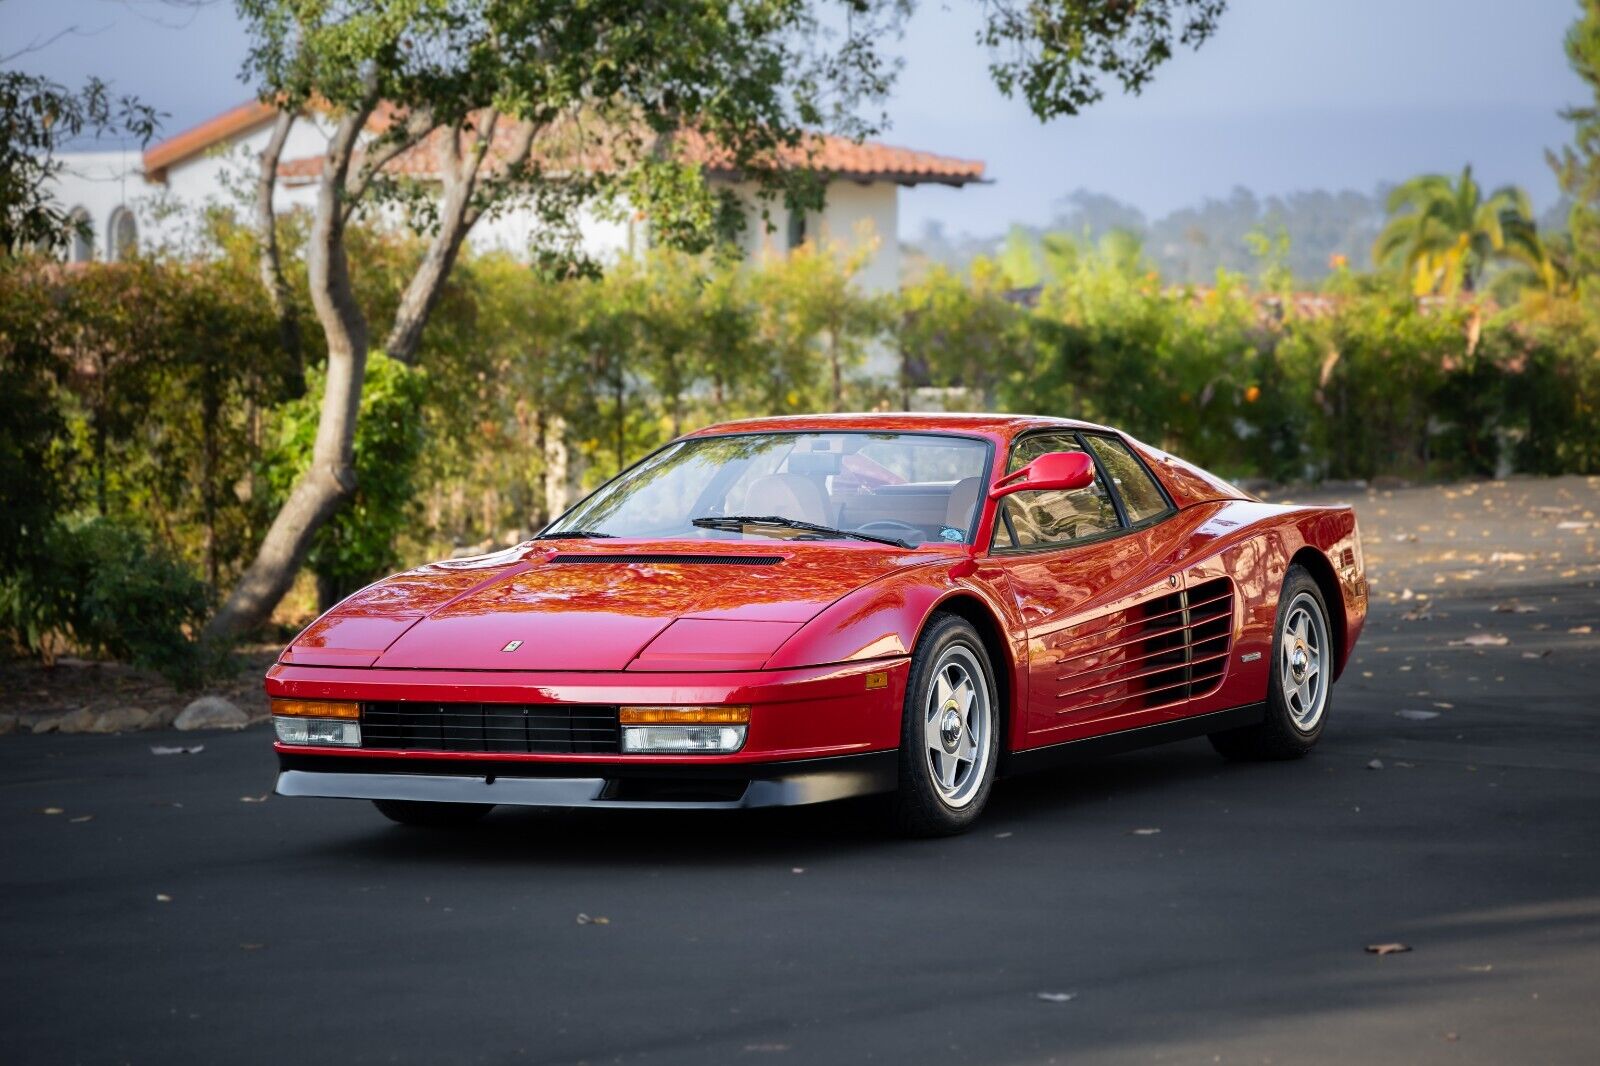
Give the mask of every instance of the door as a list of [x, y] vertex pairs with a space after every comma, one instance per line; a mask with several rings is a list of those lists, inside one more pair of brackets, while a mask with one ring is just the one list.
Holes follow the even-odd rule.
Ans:
[[[1028, 696], [1024, 713], [1029, 747], [1092, 734], [1106, 706], [1102, 692], [1072, 692], [1071, 678], [1115, 642], [1116, 634], [1108, 631], [1138, 593], [1135, 583], [1147, 565], [1140, 538], [1132, 536], [1102, 471], [1090, 487], [1070, 492], [1018, 492], [1000, 501], [990, 561], [1001, 568], [1027, 628]], [[1014, 441], [1006, 472], [1014, 472], [1045, 453], [1086, 450], [1075, 432], [1029, 434]]]
[[1196, 543], [1196, 524], [1212, 512], [1207, 504], [1177, 512], [1147, 467], [1118, 436], [1092, 433], [1083, 436], [1105, 473], [1146, 556], [1146, 569], [1136, 582], [1143, 589], [1127, 618], [1115, 660], [1119, 665], [1104, 672], [1126, 680], [1124, 686], [1105, 686], [1119, 695], [1118, 728], [1137, 726], [1204, 711], [1207, 698], [1216, 692], [1226, 672], [1234, 615], [1232, 582], [1209, 567], [1191, 565], [1187, 554]]

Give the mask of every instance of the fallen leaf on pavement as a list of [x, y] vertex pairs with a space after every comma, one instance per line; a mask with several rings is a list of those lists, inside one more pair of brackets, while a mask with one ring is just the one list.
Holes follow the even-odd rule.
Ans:
[[1588, 625], [1582, 625], [1580, 626], [1571, 627], [1567, 630], [1569, 634], [1582, 635], [1592, 633], [1592, 627]]
[[1396, 942], [1370, 944], [1365, 947], [1366, 952], [1381, 956], [1398, 953], [1409, 952], [1413, 949], [1407, 944]]
[[791, 867], [791, 874], [803, 874], [805, 871], [805, 867]]
[[163, 893], [158, 893], [155, 898], [157, 902], [162, 902], [164, 903], [173, 901], [170, 895]]
[[262, 949], [265, 945], [262, 943], [248, 943], [241, 943], [240, 948], [246, 951], [256, 951]]
[[1013, 831], [1006, 831], [994, 834], [996, 839], [1005, 839], [1013, 836]]
[[1453, 646], [1490, 647], [1506, 646], [1509, 642], [1509, 638], [1499, 634], [1481, 633], [1475, 633], [1461, 640], [1453, 640], [1448, 643]]
[[592, 917], [585, 913], [580, 912], [576, 917], [577, 924], [582, 925], [594, 924], [599, 925], [606, 925], [610, 922], [609, 918], [602, 916], [598, 916]]
[[1547, 658], [1553, 653], [1548, 649], [1542, 652], [1523, 652], [1521, 657], [1524, 659], [1540, 659]]
[[1534, 613], [1538, 612], [1538, 608], [1534, 606], [1521, 604], [1514, 601], [1498, 604], [1492, 609], [1496, 613], [1513, 613], [1517, 614]]
[[1132, 835], [1146, 836], [1159, 834], [1162, 831], [1158, 828], [1136, 828], [1131, 831]]
[[1415, 709], [1402, 709], [1396, 712], [1397, 716], [1407, 720], [1422, 721], [1438, 717], [1440, 712]]
[[1036, 998], [1042, 1001], [1053, 1003], [1065, 1003], [1077, 998], [1078, 993], [1072, 992], [1042, 992], [1036, 993]]
[[183, 754], [198, 754], [204, 750], [204, 744], [189, 746], [152, 746], [150, 750], [152, 754], [160, 756]]
[[59, 807], [46, 807], [40, 809], [39, 813], [46, 815], [58, 815], [64, 813], [64, 809]]
[[93, 818], [93, 814], [86, 814], [69, 819], [69, 822], [77, 824], [91, 821]]
[[263, 794], [258, 796], [241, 796], [240, 801], [246, 803], [262, 803], [268, 800], [270, 794]]
[[1380, 770], [1384, 769], [1384, 764], [1380, 759], [1375, 758], [1366, 763], [1367, 769]]

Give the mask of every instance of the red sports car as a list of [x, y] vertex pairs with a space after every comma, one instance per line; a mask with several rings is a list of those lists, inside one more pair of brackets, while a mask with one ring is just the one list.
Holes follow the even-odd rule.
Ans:
[[1203, 735], [1227, 758], [1282, 759], [1306, 754], [1325, 728], [1331, 690], [1364, 624], [1368, 595], [1356, 521], [1349, 507], [1270, 506], [1202, 470], [1111, 429], [1075, 421], [1024, 416], [884, 414], [759, 419], [709, 427], [666, 445], [594, 492], [529, 542], [491, 555], [429, 564], [370, 585], [319, 618], [295, 639], [268, 674], [283, 795], [370, 799], [388, 817], [407, 824], [469, 821], [497, 804], [605, 808], [723, 808], [802, 804], [885, 792], [900, 829], [919, 836], [962, 831], [981, 813], [997, 776], [1075, 756]]

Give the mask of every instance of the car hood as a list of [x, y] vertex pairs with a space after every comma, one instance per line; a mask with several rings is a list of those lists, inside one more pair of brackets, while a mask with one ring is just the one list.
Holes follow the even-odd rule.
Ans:
[[757, 668], [791, 634], [844, 594], [902, 568], [935, 561], [941, 555], [866, 544], [788, 542], [687, 544], [681, 542], [536, 544], [476, 558], [430, 564], [387, 579], [358, 592], [314, 622], [285, 651], [282, 661], [297, 664], [436, 669], [609, 671], [626, 669]]

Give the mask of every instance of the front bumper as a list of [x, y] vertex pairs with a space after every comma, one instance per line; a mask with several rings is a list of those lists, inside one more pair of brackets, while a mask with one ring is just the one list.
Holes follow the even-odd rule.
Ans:
[[805, 805], [894, 790], [897, 783], [897, 751], [890, 750], [843, 756], [763, 763], [707, 763], [699, 765], [630, 764], [619, 761], [585, 763], [477, 762], [469, 774], [461, 762], [412, 758], [394, 760], [301, 754], [279, 749], [280, 769], [275, 792], [285, 796], [461, 803], [540, 807], [632, 809], [728, 809]]
[[[736, 754], [560, 754], [323, 748], [275, 744], [280, 763], [279, 795], [517, 805], [542, 807], [725, 808], [801, 805], [894, 789], [907, 660], [902, 658], [778, 671], [687, 673], [625, 673], [448, 671], [312, 667], [279, 663], [267, 675], [270, 696], [309, 699], [588, 705], [749, 705], [750, 721], [745, 745]], [[868, 674], [887, 675], [870, 684]]]

